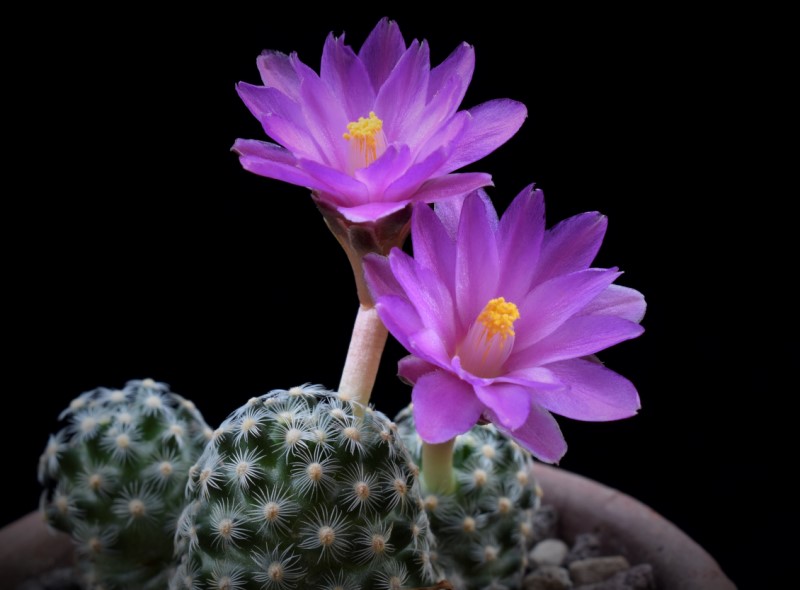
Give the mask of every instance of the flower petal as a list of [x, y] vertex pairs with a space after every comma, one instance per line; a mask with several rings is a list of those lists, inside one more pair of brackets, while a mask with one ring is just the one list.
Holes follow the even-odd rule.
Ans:
[[473, 118], [473, 122], [468, 131], [461, 139], [451, 158], [448, 162], [447, 173], [474, 162], [490, 153], [509, 140], [519, 129], [527, 116], [527, 109], [522, 103], [508, 99], [498, 99], [484, 103], [468, 110]]
[[300, 90], [300, 99], [306, 119], [306, 126], [317, 142], [320, 147], [322, 158], [321, 163], [343, 170], [347, 168], [347, 143], [343, 136], [346, 131], [349, 120], [339, 99], [333, 95], [330, 89], [311, 68], [310, 68], [297, 59], [293, 62], [296, 71], [301, 81]]
[[640, 408], [640, 401], [637, 391], [630, 381], [599, 363], [583, 359], [582, 358], [548, 364], [548, 368], [564, 383], [571, 388], [566, 391], [556, 392], [538, 391], [534, 393], [534, 401], [551, 412], [573, 419], [587, 421], [606, 421], [622, 419], [635, 415]]
[[593, 354], [625, 340], [637, 337], [645, 330], [638, 324], [615, 316], [594, 315], [590, 316], [576, 316], [566, 321], [555, 332], [524, 350], [518, 352], [516, 349], [507, 363], [508, 368], [543, 365], [558, 361], [577, 358]]
[[497, 297], [498, 263], [498, 249], [496, 235], [488, 216], [486, 203], [474, 192], [465, 199], [461, 212], [456, 248], [455, 288], [457, 312], [462, 328], [467, 329], [486, 305], [491, 298]]
[[448, 368], [451, 362], [450, 355], [438, 333], [430, 329], [424, 329], [412, 334], [409, 338], [410, 349], [408, 349], [412, 354], [437, 366], [444, 369]]
[[291, 61], [298, 58], [294, 52], [292, 56], [276, 51], [265, 50], [257, 59], [257, 67], [259, 71], [263, 82], [265, 86], [273, 88], [281, 92], [293, 101], [298, 102], [300, 97], [299, 87], [300, 85], [300, 80]]
[[303, 113], [299, 106], [276, 89], [250, 85], [242, 82], [237, 85], [237, 92], [242, 100], [254, 116], [259, 119], [267, 135], [299, 157], [321, 159], [321, 152], [313, 137], [305, 127], [305, 121]]
[[567, 387], [549, 368], [541, 367], [527, 367], [510, 371], [494, 379], [497, 382], [510, 383], [523, 386], [532, 391], [564, 391]]
[[456, 106], [460, 104], [463, 99], [473, 74], [475, 65], [475, 55], [474, 48], [470, 45], [464, 42], [459, 45], [442, 63], [432, 69], [430, 75], [427, 100], [430, 102], [432, 97], [442, 86], [447, 80], [456, 77], [461, 80], [461, 93], [455, 96]]
[[638, 290], [618, 285], [610, 285], [602, 292], [581, 311], [579, 315], [614, 315], [638, 323], [642, 321], [646, 308], [646, 303], [643, 295]]
[[332, 94], [341, 100], [346, 114], [351, 121], [355, 121], [360, 117], [367, 117], [375, 101], [375, 92], [363, 63], [344, 41], [344, 35], [336, 38], [332, 33], [327, 37], [323, 50], [320, 71], [320, 78], [332, 89]]
[[456, 354], [451, 358], [449, 367], [442, 367], [448, 369], [459, 378], [469, 383], [474, 387], [482, 386], [483, 387], [487, 387], [493, 384], [498, 380], [494, 377], [481, 377], [463, 368], [461, 357]]
[[414, 306], [405, 297], [390, 294], [379, 297], [375, 307], [381, 320], [387, 329], [403, 346], [407, 350], [413, 350], [408, 337], [425, 329]]
[[399, 140], [395, 130], [402, 128], [404, 120], [416, 120], [424, 106], [427, 90], [430, 64], [428, 43], [424, 42], [420, 43], [415, 40], [411, 44], [392, 71], [389, 77], [377, 93], [374, 110], [377, 116], [383, 120], [383, 129], [389, 143]]
[[398, 375], [405, 383], [412, 385], [422, 376], [428, 373], [435, 371], [438, 367], [424, 360], [409, 354], [398, 362]]
[[403, 289], [394, 276], [392, 272], [388, 257], [379, 255], [374, 253], [370, 253], [365, 256], [362, 261], [365, 279], [371, 294], [376, 302], [381, 296], [388, 295], [405, 296]]
[[[459, 198], [453, 198], [446, 200], [436, 200], [434, 210], [450, 238], [455, 242], [457, 238], [459, 222], [464, 201], [473, 191], [464, 194]], [[484, 190], [476, 190], [477, 194], [484, 200], [487, 210], [493, 210], [491, 200]], [[463, 174], [458, 175], [449, 175], [444, 178], [449, 178], [453, 176], [463, 176]]]
[[471, 386], [443, 371], [436, 371], [420, 376], [412, 392], [413, 413], [417, 431], [423, 441], [431, 444], [442, 443], [468, 431], [476, 424], [482, 413], [484, 406], [476, 396]]
[[415, 260], [422, 266], [433, 270], [451, 294], [454, 294], [455, 258], [455, 242], [448, 235], [441, 221], [430, 207], [424, 204], [418, 204], [413, 209], [412, 216], [411, 231], [414, 237], [413, 242], [413, 251]]
[[[431, 154], [439, 152], [445, 153], [448, 159], [452, 157], [453, 152], [472, 123], [472, 119], [468, 112], [460, 111], [448, 119], [445, 123], [438, 127], [432, 135], [428, 136], [426, 141], [421, 146], [414, 146], [416, 160], [426, 160]], [[451, 171], [444, 160], [441, 165], [436, 171], [436, 176], [445, 174]]]
[[237, 93], [247, 107], [255, 117], [259, 119], [265, 115], [275, 114], [296, 122], [303, 119], [302, 111], [298, 103], [292, 100], [284, 93], [274, 88], [254, 85], [244, 82], [239, 82], [236, 86]]
[[[483, 200], [490, 226], [495, 229], [498, 225], [498, 219], [491, 200], [487, 193], [481, 188], [480, 188], [463, 195], [462, 198], [455, 198], [441, 201], [437, 200], [434, 209], [435, 213], [442, 223], [448, 234], [454, 242], [457, 240], [458, 230], [463, 204], [466, 197], [473, 193], [475, 193]], [[462, 174], [451, 174], [446, 177], [463, 176], [468, 173]]]
[[607, 218], [596, 212], [590, 212], [577, 215], [560, 222], [546, 233], [542, 246], [542, 251], [537, 271], [532, 279], [532, 284], [541, 283], [552, 277], [588, 268], [596, 256], [604, 237], [607, 226]]
[[446, 160], [447, 154], [442, 148], [427, 157], [424, 161], [418, 162], [414, 164], [405, 171], [403, 175], [398, 178], [387, 187], [383, 194], [383, 200], [391, 201], [398, 200], [408, 200], [413, 199], [420, 188], [441, 166]]
[[515, 325], [515, 350], [523, 349], [549, 335], [571, 317], [575, 315], [622, 274], [615, 269], [588, 269], [569, 274], [555, 277], [538, 286], [518, 303], [520, 318]]
[[318, 160], [322, 160], [322, 152], [313, 135], [309, 134], [307, 129], [298, 126], [291, 120], [283, 118], [277, 115], [265, 115], [260, 118], [260, 122], [266, 134], [288, 149], [298, 158]]
[[499, 225], [500, 251], [500, 282], [503, 286], [503, 296], [514, 302], [520, 302], [529, 293], [531, 276], [538, 262], [542, 240], [545, 232], [545, 212], [543, 194], [540, 190], [534, 189], [534, 185], [530, 185], [519, 193], [504, 213]]
[[518, 429], [527, 419], [531, 403], [531, 392], [521, 386], [509, 383], [497, 383], [487, 387], [475, 386], [474, 390], [479, 399], [490, 409], [496, 417], [499, 425], [510, 430]]
[[549, 463], [557, 463], [567, 451], [567, 444], [556, 421], [548, 411], [535, 403], [531, 404], [526, 422], [518, 428], [513, 430], [505, 428], [494, 419], [493, 421], [498, 428], [513, 438], [540, 460]]
[[397, 202], [374, 202], [350, 207], [346, 206], [337, 206], [337, 210], [349, 221], [356, 223], [362, 223], [373, 222], [402, 209], [409, 204], [405, 201], [399, 201]]
[[428, 268], [422, 266], [412, 258], [396, 247], [390, 252], [389, 259], [392, 270], [395, 277], [404, 290], [407, 297], [417, 310], [422, 322], [425, 326], [434, 330], [440, 335], [441, 340], [453, 346], [455, 345], [454, 318], [453, 313], [454, 307], [451, 294], [435, 272]]
[[394, 140], [413, 146], [415, 151], [425, 145], [432, 137], [436, 137], [437, 146], [448, 142], [447, 138], [438, 132], [455, 114], [460, 102], [459, 96], [463, 94], [460, 79], [454, 77], [447, 81], [439, 91], [434, 94], [431, 100], [420, 113], [418, 117], [408, 117], [403, 120], [402, 124], [394, 130]]
[[323, 189], [325, 185], [306, 172], [298, 167], [295, 157], [286, 149], [275, 144], [253, 140], [237, 139], [231, 149], [240, 156], [240, 162], [243, 168], [253, 173], [315, 190]]
[[373, 88], [376, 93], [383, 85], [406, 50], [406, 45], [396, 22], [384, 17], [370, 33], [359, 51], [359, 58], [364, 64], [371, 80]]
[[356, 179], [335, 168], [330, 167], [313, 160], [302, 158], [298, 160], [298, 165], [324, 186], [323, 190], [336, 195], [340, 197], [343, 204], [347, 206], [353, 206], [368, 202], [368, 188]]
[[355, 178], [368, 187], [370, 201], [384, 201], [384, 194], [388, 185], [404, 174], [408, 170], [411, 163], [411, 152], [408, 146], [403, 145], [399, 148], [395, 145], [390, 145], [385, 153], [369, 166], [356, 170], [354, 174]]

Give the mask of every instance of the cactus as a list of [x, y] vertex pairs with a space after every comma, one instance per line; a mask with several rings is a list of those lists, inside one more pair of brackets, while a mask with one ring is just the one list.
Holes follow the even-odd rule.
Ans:
[[[521, 587], [523, 573], [526, 565], [527, 547], [533, 532], [533, 515], [539, 505], [541, 491], [531, 475], [532, 459], [531, 454], [491, 425], [474, 426], [470, 431], [456, 438], [453, 454], [453, 466], [456, 482], [455, 492], [447, 495], [426, 493], [422, 476], [422, 493], [431, 528], [439, 546], [436, 562], [442, 567], [447, 578], [456, 589], [477, 590]], [[408, 407], [400, 412], [395, 419], [399, 434], [415, 462], [424, 470], [422, 459], [422, 442], [416, 432], [412, 410]]]
[[75, 544], [82, 581], [85, 587], [100, 589], [160, 590], [166, 588], [173, 564], [173, 536], [183, 505], [188, 469], [196, 460], [212, 432], [193, 403], [170, 391], [165, 384], [146, 379], [141, 381], [129, 381], [122, 390], [99, 388], [80, 394], [58, 418], [69, 424], [50, 438], [39, 462], [39, 481], [45, 487], [40, 505], [47, 524], [71, 535]]
[[416, 481], [417, 470], [397, 436], [395, 425], [379, 412], [359, 405], [321, 387], [306, 385], [255, 397], [224, 421], [191, 471], [187, 486], [187, 504], [178, 526], [175, 545], [182, 561], [169, 587], [175, 590], [215, 589], [222, 590], [287, 590], [301, 588], [352, 590], [396, 590], [429, 585], [437, 577], [430, 556], [431, 535]]

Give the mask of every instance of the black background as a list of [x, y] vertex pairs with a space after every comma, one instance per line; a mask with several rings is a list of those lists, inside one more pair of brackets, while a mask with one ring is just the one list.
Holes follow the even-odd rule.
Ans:
[[[36, 461], [60, 411], [75, 395], [99, 385], [121, 387], [128, 379], [152, 377], [195, 401], [213, 426], [253, 395], [310, 381], [336, 388], [357, 304], [349, 266], [304, 189], [243, 172], [230, 147], [237, 137], [264, 139], [263, 131], [235, 94], [236, 81], [260, 82], [254, 59], [265, 48], [297, 53], [316, 70], [326, 33], [343, 31], [357, 49], [381, 15], [396, 18], [406, 39], [427, 38], [436, 64], [463, 40], [476, 46], [477, 66], [463, 108], [494, 98], [511, 97], [527, 104], [529, 117], [516, 137], [470, 169], [491, 172], [497, 186], [489, 191], [500, 212], [524, 185], [534, 182], [545, 191], [549, 224], [583, 211], [598, 210], [609, 216], [609, 231], [596, 266], [618, 266], [626, 272], [618, 282], [642, 291], [649, 303], [643, 336], [600, 354], [608, 366], [634, 381], [643, 401], [640, 416], [621, 422], [594, 424], [560, 420], [570, 448], [561, 466], [628, 492], [670, 519], [706, 548], [741, 587], [780, 580], [789, 548], [785, 538], [797, 514], [796, 496], [783, 475], [793, 464], [788, 406], [798, 391], [779, 376], [790, 355], [791, 310], [781, 222], [788, 219], [757, 158], [768, 146], [746, 139], [751, 128], [769, 124], [770, 108], [759, 104], [768, 74], [753, 57], [747, 32], [721, 15], [595, 11], [554, 15], [537, 9], [525, 16], [486, 4], [480, 12], [433, 15], [409, 8], [330, 9], [320, 12], [299, 4], [278, 15], [265, 2], [258, 8], [200, 9], [178, 15], [134, 9], [116, 14], [74, 11], [31, 15], [19, 21], [20, 41], [5, 57], [6, 186], [2, 203], [4, 290], [4, 453], [2, 525], [37, 507]], [[403, 350], [390, 338], [372, 401], [389, 416], [407, 403], [411, 391], [393, 376]]]

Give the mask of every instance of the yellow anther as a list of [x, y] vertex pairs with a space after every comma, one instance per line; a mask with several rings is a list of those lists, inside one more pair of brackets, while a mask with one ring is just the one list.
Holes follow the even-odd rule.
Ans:
[[488, 342], [498, 335], [505, 341], [510, 336], [514, 335], [513, 325], [516, 320], [520, 318], [519, 310], [515, 304], [511, 302], [507, 302], [502, 296], [489, 301], [477, 319], [485, 328], [485, 338]]
[[379, 135], [383, 127], [383, 121], [377, 117], [375, 113], [371, 111], [368, 118], [361, 117], [356, 121], [347, 124], [347, 132], [343, 134], [343, 138], [348, 141], [353, 140], [357, 149], [364, 157], [367, 166], [373, 162], [378, 158], [378, 143]]
[[515, 304], [500, 297], [496, 297], [488, 302], [472, 324], [465, 338], [456, 351], [460, 357], [463, 367], [474, 374], [483, 377], [493, 377], [498, 375], [512, 351], [515, 341], [514, 322], [520, 318], [519, 310]]

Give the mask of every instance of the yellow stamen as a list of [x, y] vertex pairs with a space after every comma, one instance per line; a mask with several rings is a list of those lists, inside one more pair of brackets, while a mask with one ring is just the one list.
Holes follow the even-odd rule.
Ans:
[[476, 320], [485, 326], [485, 339], [487, 343], [499, 335], [504, 342], [510, 336], [514, 336], [513, 324], [520, 316], [517, 306], [511, 302], [506, 302], [502, 296], [489, 301]]
[[378, 158], [378, 134], [382, 131], [383, 121], [377, 117], [375, 113], [371, 111], [368, 118], [359, 117], [358, 121], [347, 123], [347, 132], [343, 134], [343, 138], [348, 141], [354, 140], [358, 151], [364, 156], [367, 166], [373, 162]]
[[509, 358], [515, 343], [514, 322], [520, 318], [520, 313], [516, 305], [502, 297], [498, 297], [490, 300], [472, 324], [465, 338], [456, 350], [456, 354], [460, 357], [463, 368], [475, 375], [483, 377], [494, 377], [498, 375], [502, 368], [504, 362]]

